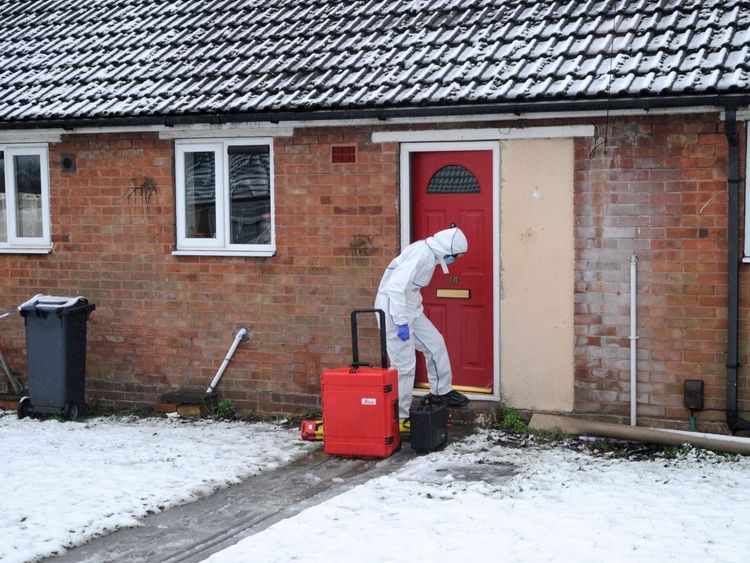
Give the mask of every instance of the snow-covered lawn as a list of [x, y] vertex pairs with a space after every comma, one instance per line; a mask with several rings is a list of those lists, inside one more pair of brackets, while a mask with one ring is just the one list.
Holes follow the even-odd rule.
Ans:
[[[517, 448], [502, 443], [503, 434], [492, 432], [476, 435], [440, 453], [420, 457], [395, 474], [375, 479], [273, 526], [208, 559], [211, 563], [248, 561], [321, 563], [358, 561], [403, 562], [423, 561], [453, 563], [461, 561], [564, 562], [737, 562], [750, 560], [750, 458], [728, 461], [726, 457], [694, 450], [683, 453], [676, 459], [634, 460], [603, 457], [561, 447], [536, 446]], [[521, 469], [508, 480], [494, 484], [461, 481], [457, 472], [435, 480], [436, 468], [453, 462], [464, 466], [511, 463]]]
[[162, 418], [98, 418], [76, 422], [61, 422], [51, 419], [17, 419], [14, 412], [0, 411], [0, 436], [4, 452], [0, 460], [0, 561], [6, 563], [27, 561], [59, 551], [61, 547], [81, 544], [98, 534], [134, 524], [144, 515], [190, 501], [258, 473], [285, 464], [315, 447], [299, 440], [299, 432], [268, 423], [233, 423], [204, 420], [193, 422]]
[[[725, 456], [686, 448], [677, 458], [590, 454], [585, 441], [573, 440], [566, 445], [546, 445], [528, 437], [520, 441], [499, 431], [482, 431], [437, 453], [420, 456], [390, 475], [379, 477], [276, 524], [209, 558], [210, 562], [400, 562], [515, 561], [519, 562], [656, 561], [738, 562], [750, 559], [750, 458]], [[275, 468], [318, 446], [299, 440], [298, 431], [277, 425], [155, 419], [99, 418], [76, 423], [25, 419], [19, 421], [13, 414], [0, 414], [0, 436], [5, 447], [0, 469], [0, 561], [26, 561], [87, 540], [96, 534], [133, 524], [145, 514], [182, 503], [267, 469]], [[516, 473], [488, 482], [463, 480], [463, 474], [484, 467], [494, 469], [513, 465]]]

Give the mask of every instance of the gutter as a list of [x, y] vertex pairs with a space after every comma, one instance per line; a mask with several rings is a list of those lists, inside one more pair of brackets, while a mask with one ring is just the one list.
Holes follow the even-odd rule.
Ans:
[[708, 106], [719, 108], [750, 105], [750, 95], [745, 94], [731, 95], [727, 95], [577, 100], [573, 101], [532, 101], [496, 104], [481, 104], [458, 106], [442, 106], [395, 108], [370, 108], [339, 110], [290, 111], [268, 112], [244, 112], [224, 114], [205, 114], [130, 116], [66, 119], [52, 119], [21, 121], [0, 121], [0, 129], [26, 129], [59, 128], [69, 130], [94, 127], [157, 126], [171, 127], [198, 124], [212, 124], [217, 125], [242, 122], [277, 123], [292, 121], [312, 121], [376, 119], [384, 121], [390, 119], [420, 117], [463, 116], [510, 113], [515, 114], [584, 111], [643, 110]]
[[737, 414], [738, 404], [737, 384], [739, 365], [738, 355], [739, 277], [740, 256], [739, 215], [740, 184], [739, 167], [739, 135], [737, 130], [736, 113], [736, 106], [728, 105], [725, 109], [725, 132], [728, 144], [728, 169], [727, 173], [728, 191], [728, 308], [727, 333], [727, 393], [726, 416], [727, 424], [732, 432], [740, 430], [750, 430], [750, 422], [740, 419]]

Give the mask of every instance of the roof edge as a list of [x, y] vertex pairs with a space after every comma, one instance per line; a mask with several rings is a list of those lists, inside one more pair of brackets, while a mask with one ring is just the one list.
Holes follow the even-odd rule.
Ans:
[[373, 108], [328, 110], [261, 112], [244, 112], [221, 114], [195, 114], [152, 116], [129, 116], [21, 121], [0, 121], [0, 130], [53, 129], [73, 130], [84, 128], [133, 127], [176, 127], [195, 124], [219, 125], [240, 122], [273, 123], [308, 121], [363, 120], [386, 120], [413, 117], [465, 116], [495, 114], [535, 114], [569, 112], [597, 112], [619, 110], [648, 110], [695, 107], [736, 108], [750, 105], [750, 94], [728, 94], [724, 95], [669, 97], [627, 98], [566, 101], [532, 102], [516, 102], [454, 106], [441, 106], [394, 108]]

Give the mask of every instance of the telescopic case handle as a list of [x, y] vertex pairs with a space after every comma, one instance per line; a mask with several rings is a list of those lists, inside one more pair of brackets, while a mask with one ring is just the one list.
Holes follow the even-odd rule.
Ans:
[[358, 309], [351, 312], [352, 354], [353, 360], [351, 367], [355, 369], [362, 366], [372, 366], [368, 363], [359, 361], [359, 351], [357, 329], [357, 315], [364, 313], [376, 313], [379, 318], [379, 328], [381, 355], [381, 367], [387, 369], [387, 356], [385, 330], [385, 314], [383, 310], [379, 309]]

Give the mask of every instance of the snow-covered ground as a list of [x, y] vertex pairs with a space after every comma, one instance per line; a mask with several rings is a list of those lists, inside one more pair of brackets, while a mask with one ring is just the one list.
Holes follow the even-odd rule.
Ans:
[[[380, 477], [278, 523], [208, 559], [212, 562], [361, 562], [551, 561], [574, 562], [599, 561], [750, 561], [750, 460], [687, 449], [675, 458], [590, 454], [581, 440], [568, 447], [514, 441], [499, 431], [482, 431], [437, 453], [418, 457], [391, 475]], [[5, 454], [0, 462], [0, 559], [4, 561], [25, 561], [83, 541], [104, 530], [134, 524], [140, 516], [207, 494], [215, 489], [284, 463], [316, 446], [299, 440], [297, 432], [277, 425], [148, 419], [99, 418], [79, 423], [18, 419], [10, 414], [0, 415], [0, 428]], [[463, 479], [478, 469], [506, 471], [513, 466], [513, 474], [484, 482]]]
[[[685, 451], [677, 459], [633, 460], [603, 457], [560, 447], [509, 447], [499, 432], [477, 434], [440, 452], [415, 459], [398, 473], [375, 479], [273, 526], [208, 559], [211, 563], [248, 561], [316, 563], [354, 561], [402, 562], [424, 561], [454, 563], [459, 561], [570, 562], [750, 562], [750, 457], [731, 461], [725, 457], [697, 450]], [[510, 479], [493, 484], [461, 481], [459, 468], [452, 473], [438, 470], [450, 464], [462, 466], [514, 464], [520, 469]]]
[[136, 524], [139, 517], [190, 501], [251, 476], [287, 463], [315, 446], [299, 440], [299, 432], [268, 423], [245, 424], [205, 420], [190, 422], [178, 419], [98, 418], [74, 422], [25, 418], [20, 421], [11, 411], [0, 411], [0, 438], [3, 448], [0, 464], [0, 560], [4, 563], [28, 561], [60, 551], [64, 547], [82, 544], [96, 535]]

